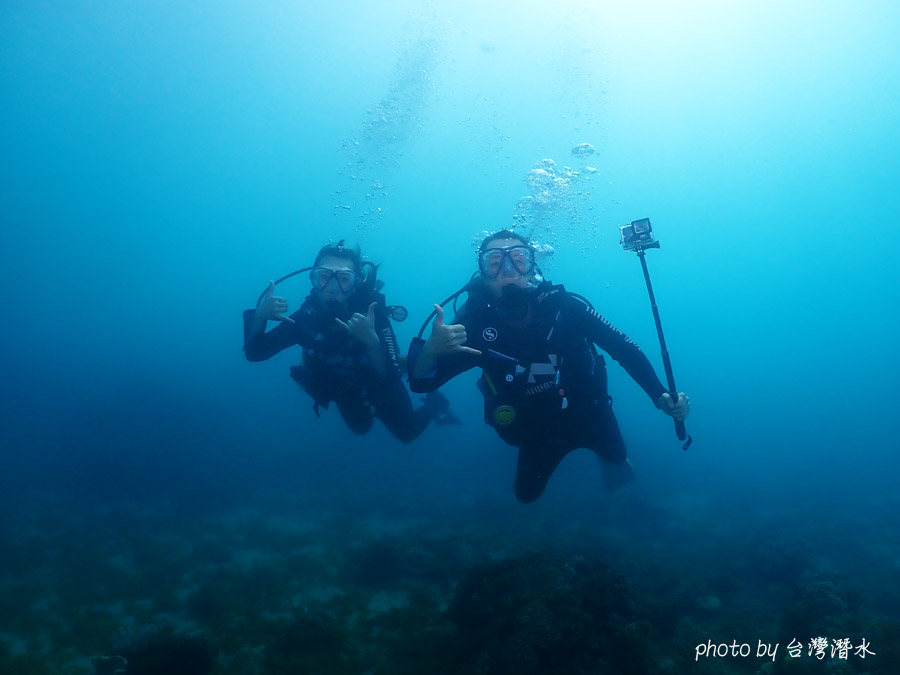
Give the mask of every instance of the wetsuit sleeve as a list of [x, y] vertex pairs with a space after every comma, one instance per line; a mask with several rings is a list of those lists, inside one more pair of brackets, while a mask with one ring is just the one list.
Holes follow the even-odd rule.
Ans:
[[[434, 369], [424, 377], [414, 378], [410, 376], [409, 383], [411, 391], [418, 393], [425, 393], [434, 391], [454, 377], [480, 364], [481, 357], [466, 353], [454, 353], [437, 357]], [[416, 338], [411, 343], [408, 354], [408, 372], [412, 374], [417, 359], [426, 341]], [[457, 316], [452, 323], [461, 323], [466, 326], [468, 333], [471, 326], [464, 320], [460, 320]], [[466, 345], [480, 350], [482, 345], [474, 344], [470, 339]]]
[[656, 405], [657, 401], [666, 390], [643, 351], [626, 335], [617, 329], [596, 311], [573, 298], [569, 297], [567, 301], [566, 310], [571, 319], [586, 337], [616, 360], [648, 395]]
[[[423, 378], [409, 378], [409, 385], [412, 392], [419, 393], [427, 393], [435, 390], [457, 375], [470, 369], [478, 364], [476, 356], [468, 354], [450, 354], [436, 358], [436, 368]], [[419, 340], [415, 339], [410, 347], [409, 356], [409, 370], [411, 373], [416, 359], [421, 349], [421, 345], [415, 345]]]
[[267, 360], [276, 354], [289, 347], [298, 344], [303, 345], [305, 341], [304, 337], [307, 331], [303, 331], [303, 321], [299, 310], [290, 316], [295, 323], [291, 323], [283, 321], [271, 330], [251, 335], [251, 329], [255, 314], [255, 310], [247, 310], [243, 312], [244, 328], [244, 350], [247, 360], [254, 362]]

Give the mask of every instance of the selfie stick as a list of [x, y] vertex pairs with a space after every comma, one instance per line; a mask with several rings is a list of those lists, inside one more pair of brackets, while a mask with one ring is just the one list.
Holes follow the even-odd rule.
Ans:
[[[625, 249], [635, 251], [640, 259], [658, 335], [661, 348], [664, 368], [670, 393], [677, 402], [678, 395], [671, 363], [664, 336], [660, 317], [645, 258], [645, 251], [649, 248], [660, 248], [659, 242], [654, 239], [649, 218], [645, 218], [634, 221], [628, 225], [620, 227], [621, 242]], [[680, 420], [674, 420], [678, 440], [686, 440], [682, 449], [687, 450], [692, 443], [692, 437], [686, 433], [684, 422]]]

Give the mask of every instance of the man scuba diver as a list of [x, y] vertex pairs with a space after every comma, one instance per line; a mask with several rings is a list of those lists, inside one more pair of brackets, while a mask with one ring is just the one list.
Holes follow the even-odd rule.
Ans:
[[[377, 289], [376, 266], [362, 260], [360, 249], [347, 249], [342, 239], [336, 246], [325, 246], [317, 254], [313, 268], [309, 268], [312, 290], [298, 310], [289, 316], [287, 299], [274, 295], [275, 282], [270, 281], [256, 309], [244, 311], [245, 358], [254, 362], [266, 360], [290, 346], [299, 345], [302, 349], [302, 364], [291, 367], [290, 374], [312, 398], [316, 415], [334, 401], [347, 426], [356, 434], [365, 434], [371, 427], [376, 416], [396, 438], [407, 444], [418, 437], [432, 420], [439, 424], [459, 423], [442, 394], [435, 391], [427, 395], [422, 406], [414, 410], [402, 380], [400, 359], [384, 296]], [[279, 325], [267, 332], [267, 321], [280, 321]]]
[[466, 291], [469, 297], [452, 324], [444, 324], [443, 308], [436, 304], [431, 335], [426, 342], [419, 337], [411, 344], [408, 361], [410, 389], [415, 392], [431, 392], [458, 374], [478, 365], [483, 370], [478, 385], [484, 399], [485, 420], [505, 442], [519, 448], [515, 488], [516, 497], [525, 504], [541, 496], [552, 474], [565, 455], [581, 446], [593, 450], [603, 462], [605, 482], [610, 489], [632, 479], [633, 475], [607, 390], [605, 360], [595, 347], [599, 347], [620, 363], [662, 411], [676, 419], [684, 419], [689, 410], [689, 398], [680, 392], [674, 400], [657, 377], [651, 364], [639, 347], [579, 297], [544, 279], [535, 263], [535, 252], [527, 238], [511, 230], [502, 230], [485, 238], [478, 250], [479, 273], [457, 296]]

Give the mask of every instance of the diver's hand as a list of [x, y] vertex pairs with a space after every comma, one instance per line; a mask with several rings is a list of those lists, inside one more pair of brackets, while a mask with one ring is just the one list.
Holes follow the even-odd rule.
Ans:
[[372, 302], [368, 309], [367, 315], [355, 313], [345, 322], [335, 317], [335, 321], [346, 329], [353, 338], [369, 347], [379, 344], [379, 339], [375, 327], [375, 309], [377, 303]]
[[262, 302], [256, 310], [255, 318], [259, 320], [275, 320], [296, 323], [287, 315], [288, 307], [288, 303], [286, 299], [282, 297], [274, 295], [274, 282], [270, 280], [269, 285]]
[[467, 338], [465, 327], [461, 324], [454, 324], [448, 325], [444, 323], [444, 315], [443, 308], [439, 305], [434, 305], [436, 312], [436, 316], [432, 325], [432, 332], [423, 349], [433, 356], [459, 352], [477, 355], [481, 355], [481, 351], [465, 346]]
[[657, 401], [657, 405], [665, 414], [669, 415], [678, 421], [682, 421], [688, 416], [690, 408], [690, 398], [680, 391], [677, 395], [677, 401], [673, 401], [672, 396], [668, 393], [664, 393]]

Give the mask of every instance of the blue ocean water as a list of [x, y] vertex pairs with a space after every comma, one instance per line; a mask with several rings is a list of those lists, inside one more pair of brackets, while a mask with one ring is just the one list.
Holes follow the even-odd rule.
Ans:
[[[875, 656], [837, 664], [874, 673], [896, 670], [900, 555], [896, 497], [898, 418], [895, 412], [900, 156], [900, 8], [889, 2], [665, 2], [453, 3], [436, 1], [300, 3], [9, 2], [0, 7], [0, 99], [3, 340], [0, 475], [0, 670], [13, 673], [92, 672], [88, 657], [124, 651], [122, 635], [162, 623], [215, 644], [217, 672], [419, 672], [433, 668], [447, 625], [465, 636], [460, 590], [482, 566], [526, 554], [605, 562], [625, 577], [647, 630], [629, 642], [633, 672], [758, 672], [762, 658], [694, 658], [699, 643], [780, 643], [779, 669], [791, 638], [870, 639]], [[516, 455], [484, 423], [472, 372], [443, 388], [464, 425], [432, 428], [407, 447], [378, 427], [362, 438], [349, 433], [333, 408], [319, 418], [287, 374], [296, 351], [254, 365], [243, 359], [241, 316], [270, 280], [309, 264], [321, 245], [344, 238], [378, 264], [388, 300], [408, 307], [411, 318], [394, 328], [406, 347], [434, 304], [462, 286], [474, 270], [474, 244], [485, 232], [515, 225], [553, 251], [540, 261], [548, 278], [588, 297], [602, 314], [641, 345], [662, 377], [662, 361], [638, 259], [618, 245], [618, 225], [650, 216], [662, 247], [646, 254], [679, 387], [691, 396], [691, 449], [683, 453], [670, 423], [611, 359], [609, 388], [639, 481], [621, 492], [606, 494], [595, 457], [581, 450], [565, 459], [538, 503], [518, 505], [512, 491]], [[485, 672], [546, 672], [555, 641], [520, 638], [447, 667], [462, 673], [480, 657]], [[297, 617], [342, 636], [323, 656], [308, 644], [279, 660]], [[295, 310], [309, 289], [290, 281], [283, 286]], [[594, 153], [572, 154], [584, 142]]]

